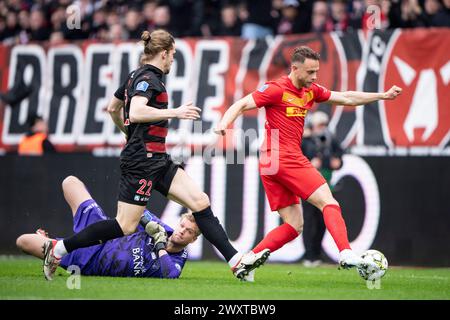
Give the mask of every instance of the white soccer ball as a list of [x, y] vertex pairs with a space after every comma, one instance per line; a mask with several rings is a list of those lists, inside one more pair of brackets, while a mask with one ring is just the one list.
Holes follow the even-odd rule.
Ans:
[[388, 262], [384, 254], [377, 250], [370, 249], [363, 253], [361, 257], [369, 264], [367, 268], [357, 268], [358, 273], [363, 279], [371, 281], [375, 281], [381, 279], [385, 274], [388, 268]]

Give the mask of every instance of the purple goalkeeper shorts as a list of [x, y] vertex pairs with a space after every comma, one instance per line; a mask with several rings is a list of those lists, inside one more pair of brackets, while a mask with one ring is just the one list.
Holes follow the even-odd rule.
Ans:
[[[89, 199], [80, 204], [73, 219], [73, 230], [76, 234], [89, 225], [96, 222], [108, 219], [99, 205], [93, 199]], [[94, 246], [77, 249], [63, 257], [60, 266], [66, 269], [71, 265], [77, 265], [81, 270], [88, 268], [87, 264], [100, 251], [103, 245], [96, 245]]]

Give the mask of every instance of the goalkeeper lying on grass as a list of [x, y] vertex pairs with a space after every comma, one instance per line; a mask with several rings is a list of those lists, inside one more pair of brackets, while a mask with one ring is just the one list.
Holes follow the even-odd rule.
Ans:
[[[196, 240], [200, 233], [193, 216], [187, 213], [182, 215], [179, 224], [175, 230], [165, 224], [146, 209], [136, 233], [109, 241], [99, 245], [78, 249], [63, 257], [60, 266], [66, 269], [72, 265], [77, 265], [83, 275], [132, 277], [178, 278], [187, 259], [187, 253], [186, 246]], [[82, 182], [74, 176], [69, 176], [63, 181], [62, 185], [65, 198], [72, 210], [73, 216], [73, 232], [78, 232], [90, 224], [107, 218], [100, 207], [91, 196]], [[17, 247], [27, 253], [43, 259], [42, 246], [49, 238], [42, 229], [34, 234], [23, 234], [16, 241]]]

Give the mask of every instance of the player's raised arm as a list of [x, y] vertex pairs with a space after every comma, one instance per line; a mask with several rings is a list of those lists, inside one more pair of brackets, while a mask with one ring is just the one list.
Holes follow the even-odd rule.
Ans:
[[245, 111], [255, 109], [257, 106], [251, 94], [250, 94], [240, 99], [230, 106], [230, 107], [225, 113], [220, 121], [214, 130], [215, 134], [225, 135], [225, 131], [228, 127], [230, 125], [237, 119], [237, 117], [244, 113]]
[[328, 101], [329, 103], [350, 106], [355, 106], [364, 105], [375, 101], [382, 100], [392, 100], [402, 93], [402, 89], [396, 86], [392, 86], [388, 91], [381, 93], [377, 93], [353, 91], [340, 92], [332, 91], [330, 97]]
[[174, 118], [195, 120], [200, 118], [199, 111], [200, 113], [201, 109], [193, 105], [192, 102], [182, 105], [180, 107], [172, 109], [160, 109], [152, 107], [147, 105], [148, 98], [141, 96], [135, 96], [131, 99], [130, 110], [130, 121], [134, 123], [145, 123], [166, 120]]

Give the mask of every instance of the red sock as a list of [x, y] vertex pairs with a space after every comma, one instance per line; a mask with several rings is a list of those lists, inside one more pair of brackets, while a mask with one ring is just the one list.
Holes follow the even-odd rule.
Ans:
[[276, 228], [269, 232], [265, 237], [252, 251], [255, 253], [257, 253], [267, 248], [272, 252], [273, 252], [285, 245], [287, 243], [295, 239], [299, 234], [290, 224], [284, 223]]
[[347, 232], [346, 225], [341, 213], [341, 208], [337, 205], [326, 205], [323, 209], [323, 215], [325, 224], [327, 229], [331, 235], [335, 242], [340, 252], [345, 249], [350, 249]]

